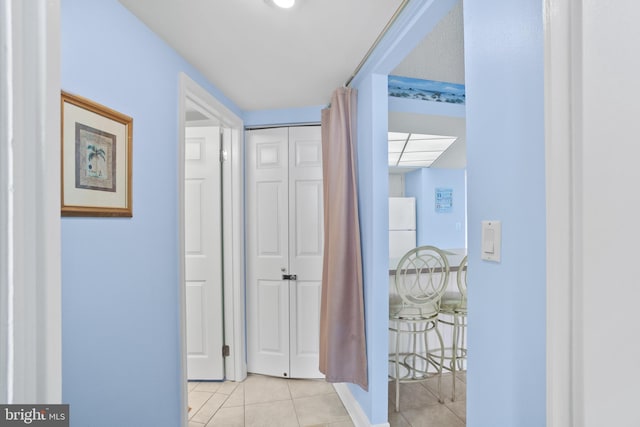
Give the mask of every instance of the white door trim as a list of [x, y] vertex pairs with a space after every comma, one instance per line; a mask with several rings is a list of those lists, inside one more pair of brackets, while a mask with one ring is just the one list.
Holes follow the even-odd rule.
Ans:
[[583, 403], [581, 379], [582, 364], [579, 350], [582, 335], [580, 274], [582, 264], [580, 235], [581, 221], [581, 145], [582, 107], [581, 16], [581, 0], [545, 0], [544, 32], [545, 36], [545, 142], [547, 225], [547, 272], [546, 305], [547, 309], [546, 330], [547, 361], [546, 380], [547, 426], [554, 427], [584, 425], [581, 416]]
[[187, 99], [191, 100], [220, 120], [221, 125], [229, 129], [230, 138], [224, 148], [227, 153], [227, 160], [223, 165], [223, 239], [224, 245], [223, 258], [224, 280], [224, 329], [225, 343], [230, 346], [231, 354], [225, 361], [225, 373], [227, 380], [240, 381], [246, 377], [246, 363], [244, 339], [244, 243], [243, 158], [244, 154], [243, 123], [240, 118], [184, 73], [180, 73], [179, 94], [179, 118], [178, 171], [178, 208], [179, 246], [180, 326], [181, 336], [180, 343], [181, 365], [180, 373], [181, 385], [181, 417], [183, 426], [187, 426], [187, 401], [186, 318], [184, 249], [184, 203], [185, 115]]
[[61, 351], [60, 173], [60, 149], [56, 142], [60, 137], [60, 0], [26, 2], [19, 0], [3, 1], [0, 10], [0, 81], [0, 366], [0, 402], [60, 403], [62, 394]]

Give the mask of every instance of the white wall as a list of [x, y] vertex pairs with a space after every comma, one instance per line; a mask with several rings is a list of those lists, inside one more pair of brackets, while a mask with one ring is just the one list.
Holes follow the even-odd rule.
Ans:
[[389, 197], [404, 197], [405, 193], [405, 175], [398, 173], [389, 173]]
[[640, 93], [640, 59], [634, 46], [640, 38], [640, 27], [637, 22], [640, 12], [640, 3], [628, 0], [605, 3], [582, 1], [583, 27], [582, 72], [582, 122], [580, 129], [582, 144], [577, 155], [582, 164], [578, 173], [583, 183], [578, 196], [582, 204], [576, 208], [581, 218], [581, 258], [578, 263], [578, 284], [583, 302], [581, 317], [583, 332], [577, 339], [580, 370], [577, 374], [582, 378], [582, 405], [577, 410], [582, 417], [576, 425], [591, 427], [606, 425], [625, 426], [640, 426], [637, 386], [640, 381], [640, 345], [637, 339], [637, 310], [640, 293], [635, 267], [638, 263], [640, 229], [637, 224], [640, 213], [640, 168], [637, 163], [640, 156], [638, 108], [637, 100]]

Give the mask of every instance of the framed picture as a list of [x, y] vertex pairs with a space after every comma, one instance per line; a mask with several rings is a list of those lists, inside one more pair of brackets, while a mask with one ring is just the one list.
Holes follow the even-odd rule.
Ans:
[[132, 217], [132, 118], [87, 99], [62, 91], [61, 99], [61, 216], [87, 216]]
[[436, 213], [452, 213], [452, 203], [453, 199], [452, 195], [453, 189], [449, 188], [435, 188], [435, 209]]

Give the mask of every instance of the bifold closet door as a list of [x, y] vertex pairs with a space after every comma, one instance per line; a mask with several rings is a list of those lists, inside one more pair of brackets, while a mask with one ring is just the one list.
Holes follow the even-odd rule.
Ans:
[[319, 125], [312, 127], [289, 127], [289, 263], [291, 273], [297, 275], [297, 281], [290, 281], [290, 364], [291, 376], [297, 378], [323, 378], [322, 374], [319, 370], [319, 343], [321, 286], [323, 263], [323, 240], [324, 236], [321, 133]]
[[320, 126], [307, 127], [277, 128], [247, 131], [246, 139], [247, 149], [246, 168], [247, 186], [246, 201], [247, 223], [247, 300], [248, 368], [250, 372], [283, 377], [310, 378], [323, 377], [318, 368], [320, 289], [322, 271], [323, 221]]

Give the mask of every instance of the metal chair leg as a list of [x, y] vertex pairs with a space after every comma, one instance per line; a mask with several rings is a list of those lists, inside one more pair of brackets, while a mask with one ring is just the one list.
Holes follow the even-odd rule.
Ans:
[[395, 411], [399, 413], [399, 396], [400, 392], [399, 387], [400, 383], [399, 380], [400, 376], [399, 369], [399, 360], [400, 354], [399, 356], [400, 333], [400, 323], [396, 321], [396, 335], [395, 358]]
[[452, 375], [452, 402], [455, 401], [456, 381], [457, 358], [458, 354], [458, 347], [459, 319], [457, 314], [453, 314], [454, 322], [453, 332], [452, 355], [452, 369], [451, 367]]
[[440, 332], [437, 326], [437, 319], [433, 323], [433, 329], [434, 329], [440, 345], [439, 350], [440, 355], [439, 358], [439, 362], [436, 367], [437, 368], [438, 382], [438, 399], [439, 403], [444, 403], [444, 400], [442, 396], [442, 375], [444, 363], [444, 343]]

